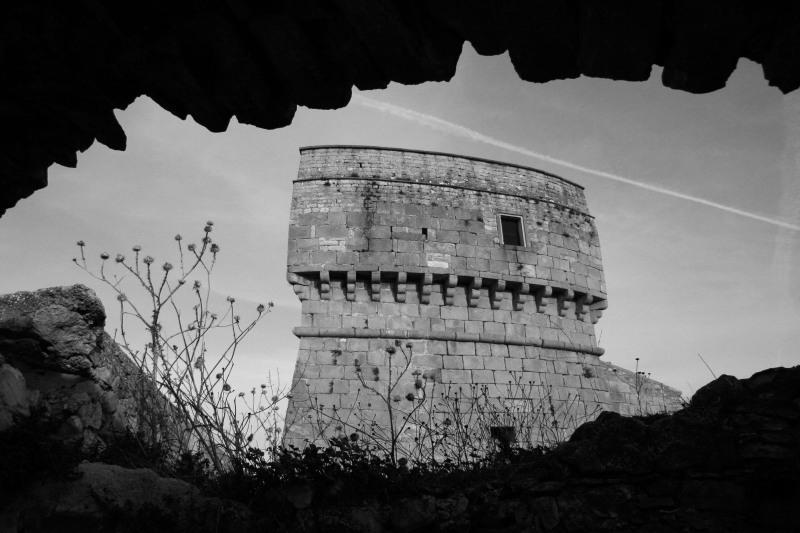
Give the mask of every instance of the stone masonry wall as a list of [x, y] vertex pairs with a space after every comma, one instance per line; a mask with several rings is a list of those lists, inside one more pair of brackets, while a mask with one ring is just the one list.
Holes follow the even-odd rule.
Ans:
[[[597, 346], [593, 328], [607, 306], [598, 235], [581, 186], [535, 169], [448, 154], [366, 147], [319, 147], [301, 149], [301, 162], [293, 194], [289, 235], [288, 279], [302, 303], [302, 323], [294, 332], [301, 339], [287, 424], [287, 442], [297, 444], [315, 440], [317, 431], [308, 421], [310, 403], [346, 411], [361, 401], [381, 423], [386, 423], [386, 407], [367, 400], [359, 375], [386, 376], [391, 366], [395, 377], [406, 368], [405, 353], [412, 363], [396, 391], [402, 397], [419, 394], [415, 376], [425, 376], [425, 388], [441, 385], [479, 385], [492, 397], [506, 396], [510, 381], [537, 384], [558, 402], [579, 401], [590, 408], [632, 413], [642, 404], [642, 389], [617, 376], [617, 371], [598, 359], [604, 351]], [[498, 227], [500, 214], [521, 216], [524, 230], [523, 246], [504, 245]], [[675, 406], [676, 391], [661, 389], [644, 403], [664, 410]], [[393, 358], [385, 350], [399, 338], [406, 347]]]

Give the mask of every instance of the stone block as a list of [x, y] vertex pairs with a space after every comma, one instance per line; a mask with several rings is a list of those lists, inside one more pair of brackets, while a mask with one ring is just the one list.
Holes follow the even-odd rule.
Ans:
[[463, 363], [463, 369], [484, 369], [483, 357], [470, 355], [466, 355], [461, 358]]
[[340, 365], [325, 365], [319, 367], [319, 377], [323, 379], [344, 379], [344, 367]]
[[465, 333], [472, 333], [480, 335], [484, 332], [483, 327], [483, 322], [479, 321], [468, 320], [464, 322]]
[[510, 357], [509, 351], [509, 347], [503, 344], [492, 343], [490, 344], [491, 352], [492, 357]]
[[494, 372], [491, 370], [472, 370], [472, 379], [474, 383], [483, 384], [494, 384], [495, 382]]
[[523, 371], [523, 359], [511, 358], [510, 357], [504, 359], [505, 364], [505, 368], [510, 371]]
[[491, 348], [492, 344], [484, 342], [479, 342], [475, 344], [475, 351], [476, 355], [481, 356], [491, 356], [492, 352]]
[[442, 356], [443, 368], [446, 369], [463, 369], [465, 368], [462, 357], [453, 355]]
[[471, 370], [459, 370], [443, 369], [442, 372], [442, 382], [446, 384], [468, 384], [472, 382]]
[[484, 368], [492, 370], [506, 370], [506, 358], [494, 357], [484, 357]]
[[440, 309], [441, 313], [441, 318], [448, 319], [467, 320], [469, 315], [468, 314], [468, 308], [464, 307], [444, 306]]
[[506, 347], [508, 351], [509, 357], [516, 358], [526, 358], [526, 347], [522, 346], [510, 345]]
[[493, 321], [495, 312], [491, 309], [482, 308], [468, 308], [468, 319], [476, 321]]

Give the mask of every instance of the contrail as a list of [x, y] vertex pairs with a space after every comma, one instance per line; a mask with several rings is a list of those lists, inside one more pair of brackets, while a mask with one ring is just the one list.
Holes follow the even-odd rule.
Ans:
[[447, 133], [463, 137], [558, 165], [567, 168], [665, 195], [718, 209], [727, 212], [795, 231], [800, 231], [800, 226], [733, 207], [658, 186], [634, 180], [615, 174], [587, 167], [556, 158], [521, 147], [486, 135], [461, 125], [450, 122], [440, 118], [356, 94], [352, 97], [354, 102], [363, 106], [370, 108]]

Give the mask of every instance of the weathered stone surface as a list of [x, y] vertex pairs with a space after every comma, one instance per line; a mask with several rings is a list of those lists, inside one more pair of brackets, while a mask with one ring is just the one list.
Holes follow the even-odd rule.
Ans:
[[0, 157], [0, 213], [47, 184], [47, 168], [53, 163], [76, 166], [76, 152], [85, 150], [96, 140], [117, 151], [125, 149], [126, 138], [112, 111], [126, 108], [138, 95], [147, 95], [180, 119], [188, 116], [212, 131], [225, 131], [231, 118], [266, 129], [289, 125], [298, 105], [323, 109], [346, 106], [353, 86], [363, 89], [383, 88], [393, 81], [408, 84], [451, 79], [463, 45], [468, 40], [480, 54], [508, 53], [521, 79], [539, 82], [585, 75], [635, 81], [648, 79], [653, 65], [663, 65], [662, 81], [669, 87], [692, 92], [707, 92], [723, 87], [741, 56], [762, 64], [766, 80], [786, 93], [800, 86], [798, 46], [800, 18], [796, 4], [756, 2], [697, 3], [688, 0], [651, 2], [571, 0], [565, 2], [452, 0], [422, 3], [402, 0], [272, 2], [265, 4], [234, 0], [220, 4], [181, 0], [101, 5], [86, 0], [64, 3], [36, 1], [12, 3], [4, 13], [1, 61], [4, 80], [0, 134], [4, 157]]
[[81, 284], [68, 287], [55, 287], [32, 292], [22, 292], [0, 296], [0, 430], [10, 428], [18, 418], [30, 416], [33, 412], [59, 427], [54, 437], [75, 445], [88, 455], [101, 450], [109, 437], [138, 430], [137, 401], [133, 390], [141, 376], [139, 370], [104, 331], [105, 319], [104, 308], [94, 292]]

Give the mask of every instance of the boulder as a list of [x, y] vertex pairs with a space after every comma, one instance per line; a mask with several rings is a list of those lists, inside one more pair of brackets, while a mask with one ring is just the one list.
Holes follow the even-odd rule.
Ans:
[[52, 427], [57, 427], [54, 436], [69, 444], [74, 444], [85, 454], [90, 455], [103, 449], [109, 437], [142, 430], [136, 391], [148, 385], [139, 369], [104, 331], [106, 315], [102, 304], [93, 291], [82, 284], [0, 296], [0, 431], [13, 427], [15, 421], [35, 413]]

